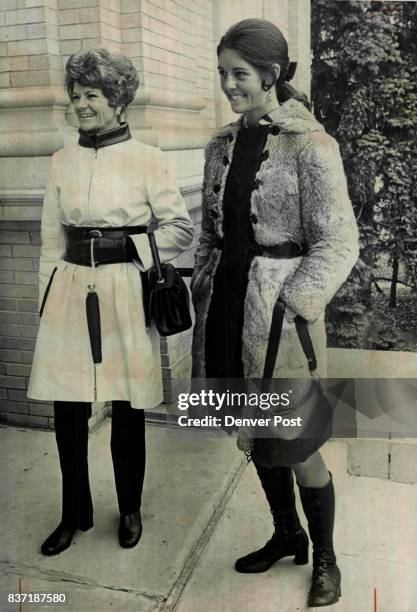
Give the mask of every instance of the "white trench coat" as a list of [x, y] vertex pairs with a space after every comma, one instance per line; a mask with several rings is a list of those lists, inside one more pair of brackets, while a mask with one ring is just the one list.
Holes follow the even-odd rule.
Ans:
[[128, 400], [134, 408], [151, 408], [163, 400], [159, 343], [159, 336], [155, 326], [145, 327], [140, 271], [152, 267], [152, 258], [146, 233], [132, 236], [140, 260], [136, 262], [102, 265], [95, 270], [95, 284], [100, 303], [102, 347], [102, 363], [93, 365], [86, 316], [86, 298], [91, 278], [91, 268], [64, 262], [65, 241], [62, 224], [83, 227], [117, 227], [145, 225], [155, 216], [159, 225], [155, 235], [162, 261], [168, 261], [189, 247], [193, 237], [193, 226], [173, 178], [167, 170], [160, 150], [132, 139], [96, 149], [73, 144], [66, 146], [52, 156], [52, 166], [46, 190], [42, 215], [39, 301], [41, 305], [50, 276], [56, 268], [40, 324], [27, 397], [39, 400], [90, 401]]

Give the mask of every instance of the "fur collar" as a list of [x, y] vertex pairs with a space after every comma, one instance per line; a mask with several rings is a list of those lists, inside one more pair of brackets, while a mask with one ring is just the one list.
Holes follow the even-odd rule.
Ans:
[[[301, 134], [311, 131], [324, 131], [323, 126], [317, 121], [312, 113], [300, 102], [294, 99], [290, 99], [276, 109], [270, 112], [268, 116], [271, 120], [271, 125], [277, 125], [282, 133], [297, 133]], [[235, 135], [238, 131], [244, 127], [244, 116], [242, 115], [238, 121], [229, 124], [219, 129], [214, 136], [222, 138], [226, 137], [230, 134]], [[262, 124], [262, 118], [259, 123]]]

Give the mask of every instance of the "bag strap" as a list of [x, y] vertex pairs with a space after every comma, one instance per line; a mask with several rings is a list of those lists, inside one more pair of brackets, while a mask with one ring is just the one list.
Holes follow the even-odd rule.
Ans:
[[301, 315], [297, 315], [294, 319], [295, 324], [297, 333], [305, 355], [307, 359], [310, 373], [317, 369], [317, 361], [315, 353], [310, 334], [308, 329], [308, 325], [307, 320], [300, 316]]
[[[272, 379], [276, 361], [282, 330], [285, 311], [285, 304], [278, 298], [274, 306], [271, 323], [265, 360], [263, 376], [264, 379]], [[308, 327], [307, 320], [297, 314], [294, 321], [298, 336], [308, 363], [309, 369], [311, 374], [317, 367], [317, 361]]]
[[273, 311], [266, 354], [263, 375], [263, 379], [271, 379], [274, 371], [281, 335], [285, 311], [285, 305], [279, 298], [275, 303]]
[[158, 275], [157, 282], [163, 284], [164, 280], [161, 263], [158, 250], [156, 243], [155, 238], [153, 231], [148, 231], [147, 234], [155, 268], [157, 272], [157, 277]]
[[[148, 238], [150, 247], [151, 250], [155, 268], [157, 271], [158, 277], [158, 281], [162, 283], [164, 279], [162, 271], [162, 263], [161, 265], [158, 249], [156, 243], [155, 237], [153, 231], [147, 231]], [[193, 273], [193, 268], [183, 267], [185, 268], [176, 268], [177, 272], [184, 277], [191, 277]]]

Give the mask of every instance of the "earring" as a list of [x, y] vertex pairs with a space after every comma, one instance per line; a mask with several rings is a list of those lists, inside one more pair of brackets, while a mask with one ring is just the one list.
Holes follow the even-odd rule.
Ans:
[[272, 93], [268, 92], [267, 97], [267, 102], [270, 103], [272, 102], [272, 99], [271, 94]]

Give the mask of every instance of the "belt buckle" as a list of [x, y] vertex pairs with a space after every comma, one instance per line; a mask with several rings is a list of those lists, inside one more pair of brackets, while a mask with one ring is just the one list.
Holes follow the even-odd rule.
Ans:
[[102, 233], [98, 230], [94, 229], [93, 230], [89, 230], [89, 235], [93, 238], [97, 238], [102, 237]]

